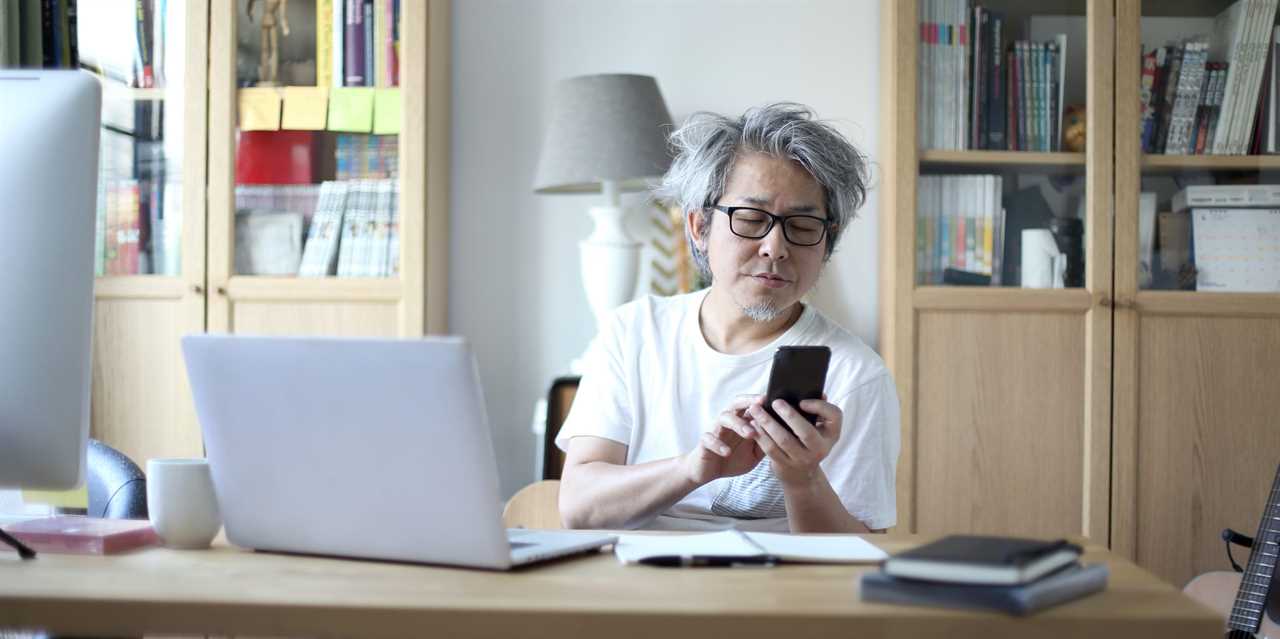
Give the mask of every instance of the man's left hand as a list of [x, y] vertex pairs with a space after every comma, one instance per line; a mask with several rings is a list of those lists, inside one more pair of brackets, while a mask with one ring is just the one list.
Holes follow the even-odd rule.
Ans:
[[841, 408], [826, 401], [822, 400], [804, 400], [800, 402], [800, 408], [816, 416], [816, 423], [811, 423], [795, 408], [783, 400], [774, 400], [773, 409], [786, 424], [782, 425], [765, 411], [761, 402], [753, 403], [746, 413], [755, 432], [754, 437], [765, 454], [770, 458], [775, 473], [783, 484], [801, 486], [808, 484], [823, 476], [819, 465], [839, 439], [843, 415]]

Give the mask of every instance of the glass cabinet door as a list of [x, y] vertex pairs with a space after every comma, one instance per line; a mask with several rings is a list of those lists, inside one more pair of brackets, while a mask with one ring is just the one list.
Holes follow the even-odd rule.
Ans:
[[898, 494], [908, 530], [923, 533], [960, 531], [1040, 536], [1083, 535], [1103, 541], [1108, 531], [1109, 452], [1104, 445], [1110, 424], [1111, 274], [1112, 89], [1115, 3], [1110, 0], [1065, 0], [1050, 3], [1009, 0], [888, 0], [882, 5], [899, 37], [888, 44], [894, 58], [885, 70], [893, 107], [886, 117], [893, 129], [886, 155], [893, 179], [884, 196], [893, 212], [887, 242], [890, 289], [882, 299], [881, 344], [902, 394], [904, 439]]
[[180, 276], [182, 270], [184, 210], [184, 175], [187, 168], [186, 135], [191, 114], [185, 103], [188, 43], [186, 37], [187, 15], [194, 5], [178, 0], [105, 0], [66, 4], [75, 8], [75, 36], [79, 66], [97, 75], [102, 84], [102, 127], [100, 133], [100, 176], [97, 215], [96, 275], [108, 277], [138, 275]]
[[1037, 288], [1078, 288], [1085, 287], [1088, 189], [1086, 175], [1087, 35], [1087, 3], [1083, 0], [1058, 3], [1049, 12], [1023, 2], [947, 0], [919, 0], [919, 25], [917, 134], [920, 156], [917, 190], [916, 284], [924, 286], [983, 286]]
[[100, 131], [100, 175], [96, 217], [97, 229], [91, 434], [140, 463], [150, 458], [201, 456], [203, 447], [180, 349], [180, 337], [206, 330], [205, 210], [208, 44], [208, 3], [203, 0], [83, 0], [43, 4], [65, 12], [68, 38], [56, 37], [62, 14], [55, 21], [55, 40], [76, 44], [77, 66], [96, 75], [102, 84], [102, 127]]
[[235, 19], [235, 61], [236, 107], [234, 166], [233, 276], [391, 278], [399, 273], [399, 134], [401, 121], [399, 0], [337, 0], [317, 2], [260, 0], [237, 4]]

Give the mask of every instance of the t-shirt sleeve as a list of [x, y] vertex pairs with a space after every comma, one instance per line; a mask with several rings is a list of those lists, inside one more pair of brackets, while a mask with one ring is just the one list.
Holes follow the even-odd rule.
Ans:
[[895, 385], [888, 372], [864, 383], [833, 402], [843, 410], [844, 418], [840, 439], [823, 465], [829, 481], [848, 512], [872, 529], [884, 529], [896, 525], [896, 470], [900, 449], [900, 407]]
[[616, 313], [592, 342], [584, 358], [583, 374], [568, 415], [555, 439], [555, 445], [566, 453], [571, 439], [578, 436], [595, 436], [630, 445], [633, 417], [629, 401], [628, 381], [625, 374], [623, 353], [628, 331], [625, 318]]

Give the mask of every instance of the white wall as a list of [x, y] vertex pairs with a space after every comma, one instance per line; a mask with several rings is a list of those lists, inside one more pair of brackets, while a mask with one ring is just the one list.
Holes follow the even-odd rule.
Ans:
[[[530, 429], [534, 403], [594, 335], [594, 321], [581, 288], [577, 244], [592, 227], [585, 212], [595, 199], [585, 195], [535, 195], [531, 188], [554, 84], [562, 78], [589, 73], [623, 72], [655, 75], [676, 123], [698, 109], [738, 115], [749, 106], [784, 100], [805, 103], [832, 122], [874, 161], [878, 154], [879, 7], [871, 0], [459, 0], [453, 6], [453, 96], [449, 322], [451, 332], [467, 336], [476, 348], [506, 496], [533, 479], [535, 441]], [[874, 346], [877, 329], [877, 194], [873, 191], [858, 220], [850, 227], [811, 299], [817, 306]]]

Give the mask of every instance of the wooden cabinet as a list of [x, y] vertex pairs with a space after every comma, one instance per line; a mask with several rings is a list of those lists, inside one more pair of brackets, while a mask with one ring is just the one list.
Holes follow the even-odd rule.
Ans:
[[[285, 334], [404, 337], [444, 331], [446, 317], [448, 121], [449, 83], [448, 1], [402, 3], [399, 93], [402, 117], [398, 142], [401, 250], [399, 274], [388, 277], [268, 277], [237, 273], [234, 267], [236, 211], [235, 201], [239, 98], [244, 84], [245, 54], [238, 45], [237, 3], [213, 4], [210, 23], [209, 211], [208, 274], [210, 289], [208, 324], [209, 331], [249, 334]], [[318, 148], [333, 149], [331, 130], [313, 132]], [[317, 168], [314, 182], [336, 179], [330, 167]]]
[[1167, 580], [1180, 584], [1207, 570], [1228, 570], [1220, 532], [1228, 526], [1252, 535], [1256, 531], [1280, 457], [1280, 395], [1275, 391], [1280, 374], [1280, 293], [1238, 293], [1147, 290], [1139, 284], [1139, 195], [1155, 191], [1163, 201], [1170, 182], [1280, 183], [1280, 155], [1145, 155], [1140, 144], [1138, 76], [1141, 50], [1133, 44], [1142, 40], [1148, 49], [1166, 43], [1152, 38], [1152, 18], [1209, 20], [1227, 8], [1228, 2], [1172, 3], [1126, 0], [1117, 3], [1118, 49], [1116, 101], [1115, 228], [1115, 313], [1112, 525], [1111, 546]]
[[[917, 108], [920, 18], [917, 2], [887, 2], [882, 6], [887, 24], [884, 53], [882, 93], [885, 128], [882, 245], [881, 349], [895, 376], [902, 402], [903, 448], [898, 477], [899, 526], [929, 534], [959, 531], [1049, 536], [1072, 533], [1105, 540], [1108, 534], [1111, 335], [1111, 173], [1112, 151], [1110, 128], [1112, 105], [1106, 100], [1090, 100], [1086, 111], [1091, 133], [1085, 153], [945, 150], [921, 149]], [[1002, 175], [1009, 193], [1021, 183], [1041, 184], [1049, 177], [1065, 176], [1080, 186], [1086, 233], [1084, 287], [1056, 289], [945, 286], [920, 282], [917, 249], [918, 182], [922, 175], [978, 174]], [[1112, 4], [1106, 0], [1076, 3], [1087, 26], [1087, 95], [1107, 95], [1112, 84]], [[1026, 11], [1014, 3], [1001, 5], [1010, 24]]]
[[[184, 29], [166, 36], [167, 56], [185, 55], [184, 74], [163, 92], [166, 114], [183, 122], [183, 135], [172, 148], [181, 150], [182, 225], [180, 274], [108, 276], [98, 278], [95, 326], [93, 433], [141, 463], [153, 457], [202, 455], [203, 449], [180, 350], [181, 335], [216, 331], [243, 334], [408, 337], [446, 331], [450, 64], [449, 59], [449, 0], [400, 3], [397, 94], [399, 119], [394, 172], [398, 181], [398, 267], [383, 277], [304, 277], [236, 272], [237, 141], [241, 138], [239, 108], [242, 88], [256, 83], [243, 77], [258, 53], [237, 43], [247, 39], [258, 45], [258, 35], [236, 34], [247, 21], [243, 3], [194, 0], [182, 4], [187, 11]], [[315, 50], [317, 3], [289, 3], [291, 30], [281, 57]], [[317, 139], [312, 183], [345, 179], [334, 169], [334, 133], [325, 128], [309, 133]], [[154, 95], [155, 90], [121, 89], [120, 95]]]
[[[206, 308], [205, 234], [206, 166], [204, 152], [207, 136], [208, 1], [172, 3], [164, 39], [156, 44], [165, 61], [148, 88], [132, 88], [128, 79], [107, 74], [103, 79], [102, 179], [98, 217], [102, 246], [95, 283], [91, 435], [110, 444], [140, 463], [151, 457], [202, 456], [202, 445], [179, 344], [181, 335], [204, 332]], [[83, 3], [79, 31], [82, 55], [121, 38], [115, 31], [136, 25], [132, 11], [104, 3]], [[152, 248], [148, 251], [137, 231], [141, 218], [147, 222]]]
[[[1211, 18], [1231, 3], [1143, 3], [1133, 0], [1023, 3], [995, 1], [981, 3], [1001, 12], [1011, 25], [1006, 41], [1029, 38], [1026, 25], [1033, 14], [1065, 15], [1083, 30], [1067, 46], [1084, 50], [1075, 76], [1084, 97], [1087, 145], [1083, 153], [932, 149], [921, 143], [922, 91], [930, 91], [919, 75], [921, 3], [888, 1], [882, 5], [885, 32], [881, 79], [884, 123], [882, 213], [881, 349], [896, 379], [903, 404], [903, 451], [898, 476], [899, 526], [914, 533], [979, 532], [1043, 536], [1082, 535], [1112, 546], [1168, 581], [1181, 585], [1196, 573], [1225, 566], [1219, 531], [1226, 526], [1253, 532], [1280, 455], [1280, 429], [1273, 423], [1280, 401], [1269, 389], [1280, 372], [1280, 295], [1138, 290], [1138, 202], [1142, 179], [1158, 173], [1206, 173], [1217, 178], [1249, 171], [1262, 182], [1277, 182], [1274, 156], [1143, 156], [1140, 145], [1139, 80], [1142, 11]], [[975, 173], [1003, 175], [1006, 195], [1026, 184], [1075, 185], [1080, 207], [1055, 203], [1055, 215], [1080, 216], [1085, 230], [1083, 287], [1054, 289], [942, 286], [921, 281], [918, 246], [921, 176]]]

